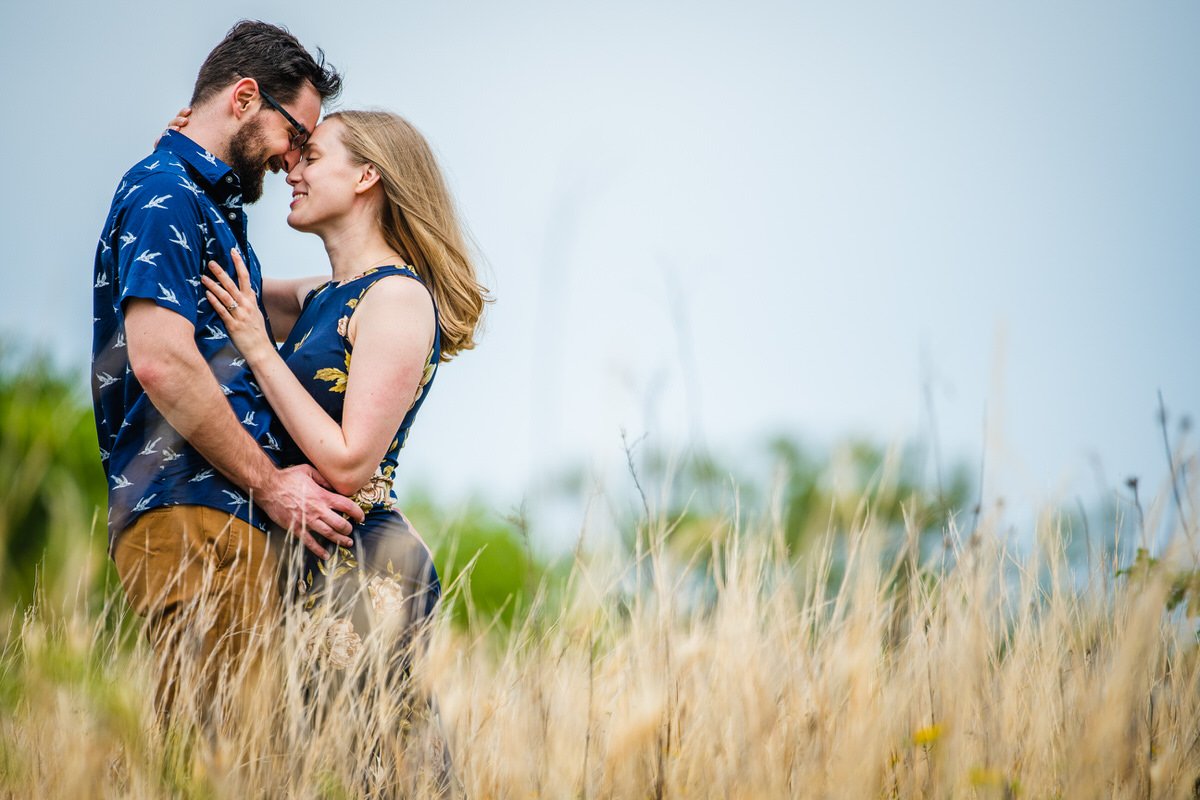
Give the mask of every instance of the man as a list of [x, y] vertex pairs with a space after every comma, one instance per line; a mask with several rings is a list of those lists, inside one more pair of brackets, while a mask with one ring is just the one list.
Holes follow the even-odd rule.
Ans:
[[[349, 544], [350, 520], [363, 518], [356, 504], [317, 485], [320, 477], [309, 467], [278, 468], [267, 453], [280, 447], [270, 434], [271, 411], [205, 295], [199, 279], [212, 259], [231, 267], [230, 250], [237, 247], [248, 265], [256, 290], [261, 294], [261, 268], [247, 240], [243, 206], [260, 198], [265, 171], [292, 167], [325, 102], [340, 92], [341, 79], [334, 69], [315, 59], [286, 30], [261, 22], [242, 21], [206, 58], [196, 81], [187, 133], [166, 132], [152, 154], [127, 171], [117, 190], [96, 251], [94, 285], [93, 400], [103, 466], [109, 479], [109, 544], [128, 599], [138, 613], [148, 617], [150, 636], [164, 666], [158, 697], [161, 709], [169, 711], [180, 667], [200, 668], [205, 682], [236, 665], [253, 631], [274, 612], [278, 541], [270, 548], [267, 526], [272, 520], [320, 555], [326, 552], [321, 543]], [[182, 657], [182, 640], [195, 640], [195, 651]], [[188, 617], [203, 607], [203, 620]]]

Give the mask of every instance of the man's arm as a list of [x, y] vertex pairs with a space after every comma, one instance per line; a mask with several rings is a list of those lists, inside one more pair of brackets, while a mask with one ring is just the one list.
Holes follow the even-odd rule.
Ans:
[[193, 325], [184, 317], [147, 299], [128, 299], [125, 308], [125, 332], [131, 368], [149, 398], [170, 425], [210, 463], [233, 482], [251, 492], [254, 500], [272, 520], [301, 538], [307, 548], [318, 555], [327, 555], [310, 533], [317, 534], [337, 544], [352, 545], [347, 535], [353, 527], [339, 512], [361, 521], [363, 512], [353, 501], [319, 487], [309, 467], [277, 468], [238, 421], [208, 365], [195, 346]]
[[322, 284], [328, 278], [318, 276], [296, 279], [263, 279], [262, 298], [267, 317], [270, 321], [273, 334], [278, 341], [285, 341], [290, 334], [300, 314], [303, 300], [310, 290]]

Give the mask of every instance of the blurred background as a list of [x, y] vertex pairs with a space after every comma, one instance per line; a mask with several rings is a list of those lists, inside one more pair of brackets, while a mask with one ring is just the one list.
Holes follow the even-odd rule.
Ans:
[[[71, 491], [45, 476], [69, 462], [82, 509], [103, 493], [86, 396], [93, 249], [116, 182], [188, 98], [200, 61], [240, 17], [285, 24], [310, 50], [320, 46], [347, 79], [338, 108], [384, 107], [410, 118], [435, 146], [479, 251], [494, 298], [479, 347], [445, 366], [401, 459], [399, 480], [415, 519], [435, 533], [453, 524], [509, 533], [512, 560], [571, 549], [583, 530], [620, 537], [623, 513], [644, 506], [630, 472], [640, 475], [650, 512], [724, 513], [735, 490], [829, 525], [831, 498], [862, 490], [891, 463], [901, 499], [920, 489], [933, 531], [943, 510], [970, 518], [1003, 509], [1019, 528], [1045, 506], [1076, 508], [1130, 501], [1129, 476], [1156, 491], [1170, 472], [1162, 434], [1182, 448], [1200, 401], [1195, 303], [1200, 296], [1200, 6], [1185, 2], [940, 3], [354, 2], [303, 5], [223, 0], [173, 6], [136, 0], [106, 10], [79, 2], [6, 5], [0, 12], [0, 66], [12, 81], [0, 145], [8, 160], [0, 213], [9, 282], [0, 299], [4, 351], [9, 558], [33, 558], [31, 519], [41, 525]], [[269, 175], [265, 196], [251, 211], [251, 238], [269, 275], [320, 274], [327, 266], [319, 240], [286, 228], [287, 186]]]

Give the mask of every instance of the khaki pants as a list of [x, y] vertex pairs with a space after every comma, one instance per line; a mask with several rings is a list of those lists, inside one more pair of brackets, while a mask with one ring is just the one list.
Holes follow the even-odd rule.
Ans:
[[[147, 511], [117, 537], [112, 554], [130, 606], [147, 621], [147, 632], [161, 668], [156, 698], [160, 714], [170, 716], [182, 688], [203, 705], [222, 697], [221, 686], [227, 679], [232, 689], [255, 669], [255, 659], [245, 658], [250, 650], [261, 654], [261, 642], [253, 641], [276, 627], [280, 603], [277, 587], [278, 556], [266, 533], [221, 510], [200, 506], [170, 506]], [[204, 716], [212, 709], [202, 708], [199, 712]]]

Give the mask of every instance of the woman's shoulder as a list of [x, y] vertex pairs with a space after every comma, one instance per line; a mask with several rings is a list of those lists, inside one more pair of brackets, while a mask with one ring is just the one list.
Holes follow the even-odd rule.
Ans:
[[370, 276], [374, 279], [362, 286], [359, 295], [359, 304], [386, 305], [397, 305], [433, 308], [433, 300], [430, 292], [422, 280], [410, 267], [398, 267], [382, 270]]
[[364, 329], [385, 334], [389, 340], [423, 341], [437, 353], [438, 322], [433, 297], [422, 282], [397, 272], [376, 279], [356, 298], [350, 318], [348, 339], [353, 343]]

